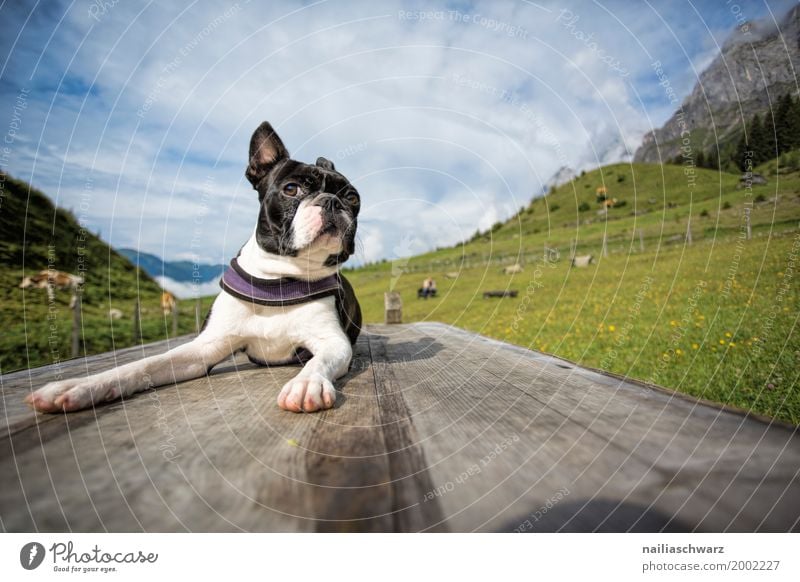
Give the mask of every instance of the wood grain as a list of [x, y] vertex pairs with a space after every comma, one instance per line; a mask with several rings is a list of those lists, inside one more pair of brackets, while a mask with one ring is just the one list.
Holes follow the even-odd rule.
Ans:
[[100, 371], [188, 341], [191, 336], [3, 376], [0, 421], [0, 528], [10, 531], [797, 531], [800, 514], [800, 438], [791, 427], [607, 374], [440, 324], [373, 325], [359, 338], [351, 371], [339, 382], [336, 408], [317, 414], [294, 414], [279, 410], [274, 402], [281, 386], [299, 371], [297, 366], [257, 367], [241, 356], [224, 361], [206, 377], [154, 390], [76, 414], [35, 415], [22, 404], [22, 397], [48, 380]]

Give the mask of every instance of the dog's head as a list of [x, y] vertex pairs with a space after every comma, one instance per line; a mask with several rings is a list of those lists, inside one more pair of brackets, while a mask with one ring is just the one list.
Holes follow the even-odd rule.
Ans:
[[355, 237], [360, 201], [359, 194], [346, 177], [336, 171], [333, 162], [321, 157], [312, 165], [292, 160], [282, 141], [269, 123], [264, 122], [256, 130], [251, 138], [249, 163], [245, 174], [259, 195], [260, 211], [256, 234], [257, 244], [268, 253], [294, 258], [310, 248], [328, 251], [324, 264], [333, 267], [346, 261], [355, 251]]

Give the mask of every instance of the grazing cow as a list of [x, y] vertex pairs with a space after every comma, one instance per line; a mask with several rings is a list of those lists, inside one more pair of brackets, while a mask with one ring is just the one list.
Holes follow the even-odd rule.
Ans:
[[515, 274], [522, 273], [523, 271], [523, 267], [519, 264], [515, 264], [503, 268], [503, 273], [508, 275], [509, 274]]
[[163, 290], [161, 298], [161, 305], [164, 316], [170, 315], [174, 310], [176, 306], [176, 299], [174, 295], [169, 291]]
[[617, 202], [617, 198], [612, 198], [604, 200], [603, 204], [605, 208], [611, 208], [615, 206]]
[[59, 289], [72, 290], [72, 297], [70, 303], [70, 307], [74, 307], [78, 289], [84, 282], [83, 277], [59, 271], [48, 269], [40, 271], [37, 275], [23, 277], [19, 287], [23, 289], [33, 288], [46, 289], [49, 302], [53, 302], [55, 298], [55, 289]]
[[581, 256], [577, 256], [573, 257], [572, 262], [572, 267], [587, 267], [595, 261], [592, 255], [583, 255]]

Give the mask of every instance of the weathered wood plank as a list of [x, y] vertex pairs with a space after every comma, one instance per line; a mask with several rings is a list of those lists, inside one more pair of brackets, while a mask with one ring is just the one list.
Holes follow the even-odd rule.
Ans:
[[36, 415], [23, 401], [24, 396], [45, 384], [52, 381], [97, 373], [148, 356], [161, 353], [191, 340], [194, 336], [189, 335], [132, 347], [88, 357], [66, 360], [58, 364], [18, 371], [0, 376], [0, 437], [39, 423], [53, 421], [58, 417], [51, 415]]
[[[441, 497], [451, 527], [458, 529], [503, 529], [525, 521], [526, 506], [537, 511], [565, 486], [571, 493], [533, 529], [585, 529], [589, 526], [617, 529], [632, 527], [713, 530], [785, 530], [797, 527], [799, 491], [800, 444], [794, 430], [760, 422], [698, 402], [584, 370], [562, 361], [494, 342], [445, 326], [422, 324], [414, 326], [438, 352], [435, 361], [416, 362], [414, 366], [394, 366], [395, 374], [404, 376], [409, 404], [419, 432], [425, 436], [425, 450], [438, 486], [457, 485], [460, 492], [448, 492]], [[457, 477], [485, 456], [485, 448], [510, 430], [521, 436], [519, 442], [505, 450], [477, 475], [458, 485]], [[513, 398], [514, 390], [527, 398]], [[522, 489], [516, 500], [515, 485]], [[493, 498], [503, 498], [494, 506]]]
[[315, 527], [316, 531], [393, 531], [390, 474], [378, 408], [374, 379], [367, 337], [362, 334], [355, 347], [355, 361], [347, 380], [339, 383], [336, 410], [321, 413], [319, 422], [310, 436], [306, 452], [307, 479], [312, 489], [309, 494], [314, 508]]
[[375, 387], [378, 397], [377, 403], [386, 446], [386, 456], [390, 467], [393, 507], [394, 531], [413, 532], [426, 530], [439, 532], [448, 530], [438, 502], [435, 498], [419, 502], [433, 486], [427, 467], [427, 463], [402, 392], [393, 374], [393, 363], [387, 355], [386, 337], [369, 334], [370, 353], [375, 373]]
[[[35, 415], [22, 409], [21, 397], [59, 373], [65, 377], [105, 369], [143, 356], [141, 348], [65, 363], [59, 371], [51, 367], [1, 376], [5, 424], [0, 436], [0, 522], [7, 531], [458, 531], [486, 530], [569, 531], [683, 530], [784, 531], [797, 529], [800, 512], [800, 443], [794, 429], [575, 366], [571, 363], [438, 324], [374, 326], [359, 339], [352, 371], [340, 383], [336, 408], [319, 414], [292, 414], [279, 410], [274, 402], [279, 388], [298, 371], [297, 367], [260, 368], [239, 357], [223, 363], [205, 378], [165, 387], [72, 415]], [[167, 350], [164, 342], [144, 348], [147, 354]]]

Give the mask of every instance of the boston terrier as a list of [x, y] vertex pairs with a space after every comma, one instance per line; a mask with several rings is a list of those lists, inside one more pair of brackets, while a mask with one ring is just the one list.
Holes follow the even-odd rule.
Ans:
[[258, 193], [260, 208], [254, 233], [231, 262], [221, 281], [222, 288], [197, 338], [170, 351], [91, 376], [50, 383], [28, 395], [25, 401], [39, 412], [74, 411], [154, 387], [200, 377], [236, 351], [244, 351], [252, 362], [262, 365], [305, 363], [299, 374], [283, 386], [276, 400], [279, 407], [292, 412], [312, 412], [333, 407], [336, 395], [333, 382], [347, 372], [352, 358], [352, 347], [361, 330], [362, 316], [353, 289], [338, 269], [354, 252], [360, 196], [345, 176], [336, 171], [333, 162], [321, 157], [312, 165], [290, 159], [288, 151], [270, 124], [264, 121], [252, 135], [246, 177]]

